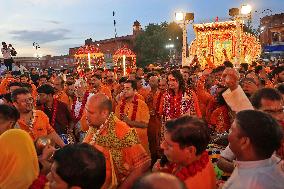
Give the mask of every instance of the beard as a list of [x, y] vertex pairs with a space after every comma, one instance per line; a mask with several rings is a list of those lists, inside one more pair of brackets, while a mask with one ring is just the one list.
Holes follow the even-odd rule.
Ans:
[[115, 82], [111, 79], [107, 80], [108, 85], [109, 84], [113, 84], [111, 83]]

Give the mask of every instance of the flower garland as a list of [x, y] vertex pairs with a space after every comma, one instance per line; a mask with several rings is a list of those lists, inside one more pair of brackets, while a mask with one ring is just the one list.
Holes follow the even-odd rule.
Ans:
[[[135, 121], [136, 119], [137, 112], [138, 108], [138, 99], [137, 95], [135, 95], [132, 104], [133, 102], [133, 109], [131, 117], [131, 121]], [[120, 107], [120, 119], [123, 120], [125, 115], [124, 113], [126, 105], [126, 101], [125, 97], [122, 101], [122, 103]]]
[[34, 182], [32, 184], [29, 188], [30, 189], [43, 189], [48, 181], [48, 180], [45, 175], [40, 174], [36, 180], [34, 180]]
[[80, 108], [79, 114], [77, 117], [75, 114], [75, 106], [77, 101], [77, 97], [76, 96], [74, 97], [71, 110], [71, 114], [73, 118], [75, 125], [78, 123], [81, 118], [83, 114], [83, 112], [85, 108], [86, 103], [89, 95], [89, 92], [86, 92], [84, 95], [82, 102], [82, 104]]
[[35, 115], [35, 111], [33, 109], [32, 111], [32, 116], [29, 121], [28, 124], [29, 130], [32, 131], [34, 126], [35, 118], [34, 113]]
[[[204, 151], [201, 155], [201, 157], [200, 158], [189, 165], [187, 166], [182, 168], [174, 173], [174, 175], [183, 181], [190, 177], [194, 177], [197, 173], [203, 171], [201, 170], [205, 169], [209, 161], [209, 156], [207, 151]], [[172, 174], [174, 171], [174, 169], [176, 169], [178, 165], [174, 163], [168, 166], [171, 171], [172, 169]]]
[[[58, 102], [54, 97], [53, 104], [53, 108], [51, 121], [50, 125], [54, 128], [55, 128], [54, 125], [55, 127], [55, 123], [57, 112]], [[45, 107], [43, 105], [42, 107], [42, 111], [44, 111]]]
[[190, 89], [189, 88], [186, 92], [187, 96], [188, 94], [188, 99], [187, 101], [189, 102], [188, 107], [190, 110], [190, 114], [195, 114], [197, 113], [195, 107], [195, 105], [194, 104], [199, 102], [195, 102], [194, 98], [193, 97], [193, 93], [195, 92]]
[[169, 93], [165, 96], [165, 100], [164, 109], [163, 115], [165, 119], [165, 120], [174, 119], [179, 117], [187, 112], [190, 107], [190, 102], [189, 104], [187, 97], [186, 99], [187, 94], [186, 93], [182, 94], [181, 91], [176, 97], [173, 93]]
[[93, 133], [91, 144], [94, 144], [95, 143], [97, 138], [101, 133], [104, 129], [104, 128], [108, 126], [108, 124], [114, 124], [114, 113], [110, 113], [109, 117], [106, 119], [105, 123], [102, 124], [99, 128], [99, 130], [98, 128], [94, 134]]

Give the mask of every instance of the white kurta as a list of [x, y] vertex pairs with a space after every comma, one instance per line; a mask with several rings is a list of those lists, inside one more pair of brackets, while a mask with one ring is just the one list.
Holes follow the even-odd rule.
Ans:
[[275, 156], [270, 157], [272, 158], [258, 161], [236, 161], [236, 167], [228, 181], [225, 183], [222, 189], [284, 189], [284, 162]]

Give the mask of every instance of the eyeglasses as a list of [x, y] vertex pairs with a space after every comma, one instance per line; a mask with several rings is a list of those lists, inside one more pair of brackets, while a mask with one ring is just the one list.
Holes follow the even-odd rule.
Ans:
[[35, 100], [31, 97], [32, 98], [25, 99], [18, 101], [21, 103], [33, 103], [34, 101]]

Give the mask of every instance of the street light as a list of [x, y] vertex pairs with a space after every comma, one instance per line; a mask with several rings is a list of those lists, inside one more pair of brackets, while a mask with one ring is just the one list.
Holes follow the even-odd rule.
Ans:
[[174, 56], [172, 54], [172, 49], [174, 49], [175, 45], [173, 44], [167, 44], [165, 47], [165, 48], [170, 50], [170, 54], [169, 55], [170, 59], [170, 63], [174, 62], [173, 61]]
[[248, 4], [246, 5], [242, 5], [241, 10], [241, 14], [243, 15], [247, 15], [251, 13], [252, 9], [252, 7]]
[[184, 13], [182, 12], [177, 12], [176, 14], [175, 12], [176, 21], [183, 21], [184, 17]]
[[242, 45], [241, 47], [242, 41], [242, 28], [245, 19], [251, 18], [251, 14], [252, 8], [249, 4], [245, 4], [247, 5], [242, 5], [240, 9], [238, 8], [231, 8], [229, 11], [229, 15], [235, 20], [236, 24], [236, 38], [237, 36], [236, 47], [237, 51], [236, 55], [237, 63], [236, 61], [237, 67], [243, 61], [242, 52]]
[[182, 27], [183, 31], [183, 40], [182, 57], [182, 66], [184, 66], [186, 65], [186, 61], [187, 39], [187, 26], [190, 22], [191, 20], [193, 23], [194, 17], [194, 13], [187, 13], [181, 12], [177, 12], [176, 14], [175, 12], [175, 17], [178, 24]]
[[165, 47], [168, 49], [174, 48], [174, 44], [167, 44]]

